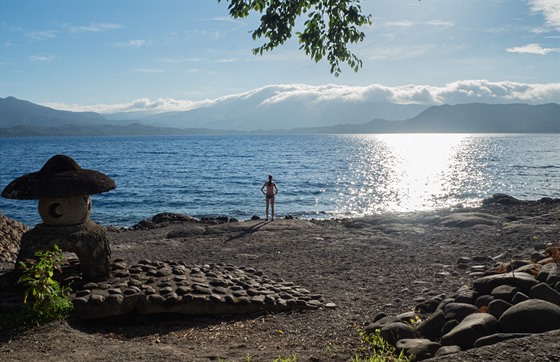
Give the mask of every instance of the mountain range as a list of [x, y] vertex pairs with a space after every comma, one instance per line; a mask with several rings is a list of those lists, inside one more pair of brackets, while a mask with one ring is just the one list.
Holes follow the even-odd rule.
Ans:
[[386, 102], [354, 102], [332, 101], [311, 105], [303, 101], [267, 102], [267, 94], [256, 94], [242, 98], [236, 98], [188, 111], [158, 113], [148, 115], [137, 112], [106, 114], [91, 112], [74, 112], [58, 110], [11, 97], [0, 98], [0, 137], [33, 136], [116, 135], [175, 135], [198, 134], [316, 134], [339, 133], [560, 133], [560, 104], [552, 103], [539, 105], [517, 104], [491, 104], [477, 103], [435, 106], [403, 105]]

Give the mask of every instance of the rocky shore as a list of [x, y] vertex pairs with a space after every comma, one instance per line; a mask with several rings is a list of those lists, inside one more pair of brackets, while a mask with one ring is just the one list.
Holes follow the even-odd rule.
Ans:
[[[503, 195], [495, 195], [478, 208], [408, 214], [380, 215], [356, 219], [326, 220], [306, 220], [284, 219], [272, 221], [197, 220], [183, 215], [165, 214], [144, 221], [131, 229], [108, 227], [113, 259], [113, 276], [121, 278], [105, 285], [77, 283], [73, 295], [79, 315], [95, 316], [86, 320], [78, 318], [21, 333], [2, 332], [0, 339], [0, 359], [5, 360], [189, 360], [240, 360], [270, 361], [279, 356], [296, 356], [299, 361], [347, 361], [363, 346], [357, 331], [379, 332], [389, 341], [409, 353], [436, 361], [509, 361], [560, 361], [560, 279], [554, 246], [560, 240], [560, 200], [547, 198], [536, 201], [522, 201]], [[12, 268], [18, 233], [25, 231], [24, 226], [12, 229], [13, 221], [1, 221], [0, 279], [5, 279]], [[129, 284], [131, 279], [140, 281], [135, 290]]]

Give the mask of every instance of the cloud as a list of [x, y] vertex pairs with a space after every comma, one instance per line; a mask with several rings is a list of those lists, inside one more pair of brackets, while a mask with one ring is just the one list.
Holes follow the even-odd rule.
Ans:
[[515, 103], [541, 104], [548, 103], [557, 103], [560, 99], [560, 84], [556, 83], [540, 84], [530, 84], [505, 81], [501, 82], [493, 82], [486, 80], [462, 80], [440, 86], [426, 85], [418, 85], [386, 86], [378, 84], [373, 84], [366, 86], [351, 86], [330, 84], [318, 86], [300, 84], [272, 85], [237, 94], [233, 94], [213, 99], [208, 99], [200, 101], [178, 100], [171, 98], [161, 98], [151, 102], [148, 98], [138, 99], [128, 103], [114, 104], [99, 104], [91, 106], [71, 105], [56, 103], [44, 104], [50, 107], [63, 110], [78, 111], [92, 111], [102, 113], [131, 112], [141, 112], [151, 114], [174, 111], [183, 111], [238, 101], [252, 100], [251, 104], [257, 103], [263, 106], [293, 102], [303, 104], [307, 107], [318, 107], [336, 102], [350, 102], [358, 104], [369, 104], [373, 105], [378, 102], [386, 102], [400, 104], [417, 104], [424, 105], [459, 104], [480, 102], [492, 104]]
[[524, 46], [518, 47], [509, 48], [505, 49], [509, 52], [514, 53], [521, 53], [532, 54], [545, 55], [549, 53], [556, 52], [560, 52], [560, 48], [544, 48], [539, 45], [541, 44], [531, 43], [533, 44], [528, 44]]
[[540, 13], [544, 16], [545, 22], [545, 27], [553, 30], [560, 31], [560, 3], [556, 0], [528, 0], [530, 7], [532, 13]]
[[413, 26], [413, 21], [403, 20], [401, 21], [385, 21], [383, 25], [387, 27], [397, 27], [408, 28]]
[[33, 40], [38, 41], [48, 39], [56, 38], [59, 32], [60, 31], [52, 30], [48, 30], [46, 31], [32, 32], [27, 35]]
[[120, 42], [113, 44], [117, 47], [124, 48], [138, 48], [143, 46], [149, 44], [149, 41], [141, 39], [133, 39], [135, 40], [131, 40], [124, 42]]
[[446, 29], [455, 26], [455, 23], [452, 21], [434, 20], [430, 20], [432, 21], [428, 21], [424, 24], [428, 25], [442, 28]]
[[170, 57], [166, 57], [164, 58], [160, 58], [156, 59], [156, 61], [164, 63], [174, 64], [176, 63], [195, 62], [200, 62], [203, 60], [200, 58], [186, 58], [182, 57], [174, 58]]
[[39, 62], [50, 62], [54, 60], [55, 60], [56, 57], [53, 55], [33, 55], [28, 58], [32, 61]]
[[127, 103], [109, 104], [99, 104], [87, 106], [74, 104], [56, 103], [44, 103], [45, 106], [60, 110], [64, 110], [76, 112], [81, 112], [88, 111], [109, 114], [107, 113], [130, 112], [142, 112], [147, 114], [176, 111], [184, 111], [204, 107], [212, 104], [216, 101], [210, 100], [196, 101], [182, 100], [178, 100], [171, 98], [162, 98], [152, 101], [147, 98], [140, 98]]
[[164, 71], [163, 69], [151, 68], [141, 68], [137, 69], [133, 69], [132, 71], [140, 73], [163, 73]]
[[123, 26], [119, 24], [109, 23], [93, 23], [86, 26], [70, 26], [69, 31], [74, 33], [89, 32], [102, 32], [110, 30], [120, 29], [124, 27]]

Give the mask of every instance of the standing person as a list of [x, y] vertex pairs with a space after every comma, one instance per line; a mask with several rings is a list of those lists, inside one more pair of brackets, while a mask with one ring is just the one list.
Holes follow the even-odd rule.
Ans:
[[[274, 182], [272, 182], [273, 176], [269, 174], [268, 178], [268, 182], [265, 182], [263, 186], [261, 188], [261, 192], [265, 195], [266, 199], [266, 220], [268, 220], [269, 210], [269, 205], [271, 205], [271, 220], [274, 220], [274, 212], [275, 196], [279, 190]], [[266, 193], [264, 190], [266, 187]]]

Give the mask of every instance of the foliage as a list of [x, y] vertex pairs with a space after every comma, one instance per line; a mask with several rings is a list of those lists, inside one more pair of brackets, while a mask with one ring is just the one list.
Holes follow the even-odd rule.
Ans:
[[341, 72], [340, 63], [346, 63], [356, 72], [362, 65], [362, 61], [346, 47], [350, 43], [357, 43], [363, 41], [365, 34], [358, 30], [359, 27], [372, 24], [372, 17], [361, 12], [360, 0], [226, 0], [229, 4], [228, 8], [232, 18], [246, 18], [252, 10], [261, 14], [260, 26], [251, 32], [254, 40], [266, 37], [266, 42], [260, 47], [253, 49], [253, 53], [262, 55], [265, 51], [270, 51], [283, 44], [293, 36], [296, 19], [307, 13], [307, 19], [304, 23], [304, 31], [296, 32], [301, 49], [316, 62], [326, 56], [331, 67], [330, 71], [337, 77]]
[[353, 362], [411, 362], [415, 360], [414, 356], [406, 356], [402, 350], [398, 355], [395, 348], [380, 336], [380, 331], [377, 329], [375, 333], [369, 334], [357, 326], [357, 330], [360, 337], [364, 344], [351, 360]]
[[69, 291], [69, 287], [62, 287], [53, 277], [55, 269], [61, 272], [61, 267], [63, 262], [62, 251], [55, 245], [53, 251], [39, 251], [34, 255], [38, 259], [19, 263], [22, 273], [17, 283], [22, 285], [27, 288], [24, 293], [24, 305], [31, 301], [31, 305], [25, 308], [23, 313], [28, 320], [25, 324], [32, 323], [37, 325], [54, 320], [61, 320], [67, 317], [71, 313], [73, 306], [71, 302], [67, 297]]

